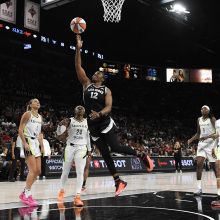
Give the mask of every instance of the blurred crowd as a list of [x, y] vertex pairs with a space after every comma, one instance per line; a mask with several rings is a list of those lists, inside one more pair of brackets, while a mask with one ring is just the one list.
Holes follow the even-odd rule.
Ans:
[[[197, 146], [196, 140], [191, 146], [187, 146], [187, 140], [193, 136], [196, 132], [196, 119], [201, 116], [200, 109], [204, 104], [212, 106], [217, 120], [220, 106], [213, 106], [218, 89], [218, 84], [194, 84], [184, 83], [180, 84], [170, 83], [152, 82], [135, 79], [114, 78], [109, 77], [105, 85], [111, 89], [113, 96], [113, 101], [112, 116], [117, 126], [117, 133], [120, 144], [136, 149], [145, 151], [154, 156], [174, 156], [173, 152], [174, 144], [178, 141], [182, 148], [182, 155], [195, 157]], [[41, 103], [41, 107], [39, 112], [43, 117], [43, 130], [45, 137], [49, 142], [51, 149], [51, 155], [61, 155], [64, 150], [65, 144], [65, 134], [58, 138], [55, 132], [58, 124], [62, 119], [74, 116], [74, 108], [78, 105], [83, 105], [83, 96], [82, 87], [77, 78], [76, 73], [65, 68], [42, 65], [29, 61], [25, 62], [21, 60], [5, 59], [0, 57], [0, 151], [1, 155], [0, 168], [6, 170], [7, 161], [11, 161], [11, 147], [13, 138], [17, 133], [21, 117], [26, 110], [27, 102], [32, 98], [38, 98]], [[99, 150], [93, 144], [93, 156], [101, 156]], [[86, 70], [89, 78], [95, 72]], [[111, 154], [117, 156], [117, 153], [113, 152]]]
[[[192, 136], [193, 131], [183, 125], [179, 120], [171, 119], [156, 120], [156, 119], [147, 120], [143, 118], [134, 116], [127, 116], [124, 114], [116, 113], [112, 116], [117, 126], [116, 130], [120, 144], [141, 151], [146, 151], [152, 156], [175, 156], [173, 151], [175, 142], [179, 141], [182, 148], [182, 156], [196, 156], [196, 144], [189, 146], [187, 146], [187, 139]], [[0, 105], [1, 118], [0, 119], [0, 153], [1, 151], [0, 167], [3, 171], [4, 179], [8, 177], [11, 166], [12, 156], [12, 145], [13, 139], [17, 134], [20, 121], [22, 115], [26, 110], [26, 103], [21, 103], [11, 102], [7, 100], [1, 100]], [[43, 116], [43, 123], [42, 130], [51, 147], [51, 155], [59, 155], [61, 156], [64, 151], [66, 138], [66, 132], [61, 136], [57, 138], [56, 130], [59, 122], [65, 118], [69, 118], [74, 116], [74, 107], [66, 108], [55, 108], [47, 103], [47, 104], [42, 103], [39, 113]], [[93, 143], [93, 156], [101, 156], [99, 151]], [[114, 152], [110, 152], [114, 156], [125, 156]]]

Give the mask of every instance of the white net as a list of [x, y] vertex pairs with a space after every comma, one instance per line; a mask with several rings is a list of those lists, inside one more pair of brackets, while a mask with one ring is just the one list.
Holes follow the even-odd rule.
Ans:
[[104, 10], [104, 21], [117, 22], [119, 22], [121, 19], [121, 12], [123, 4], [125, 0], [102, 0], [102, 2]]

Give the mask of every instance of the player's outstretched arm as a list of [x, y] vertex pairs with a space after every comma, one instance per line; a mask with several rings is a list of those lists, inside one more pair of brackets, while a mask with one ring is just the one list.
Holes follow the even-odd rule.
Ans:
[[75, 67], [77, 74], [77, 76], [79, 80], [83, 86], [84, 89], [86, 89], [86, 88], [90, 83], [91, 85], [91, 80], [87, 77], [85, 72], [83, 68], [82, 69], [81, 53], [80, 49], [82, 48], [83, 40], [82, 42], [81, 37], [80, 35], [76, 35], [76, 39], [77, 43], [76, 48], [75, 63]]

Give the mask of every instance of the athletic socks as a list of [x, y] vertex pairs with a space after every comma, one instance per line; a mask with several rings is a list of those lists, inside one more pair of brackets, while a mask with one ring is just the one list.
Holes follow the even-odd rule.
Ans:
[[31, 191], [32, 190], [27, 190], [25, 186], [24, 191], [25, 197], [28, 198], [31, 194], [32, 196]]
[[201, 180], [197, 180], [197, 188], [201, 189]]
[[217, 189], [217, 194], [219, 198], [220, 196], [220, 189]]

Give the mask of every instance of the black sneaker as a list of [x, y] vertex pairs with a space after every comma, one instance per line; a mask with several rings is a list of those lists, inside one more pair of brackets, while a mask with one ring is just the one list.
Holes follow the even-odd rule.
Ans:
[[116, 189], [115, 196], [118, 196], [123, 190], [127, 185], [127, 182], [120, 180], [118, 181], [116, 181], [115, 185]]
[[9, 179], [9, 182], [15, 182], [15, 178], [11, 178], [13, 179]]

